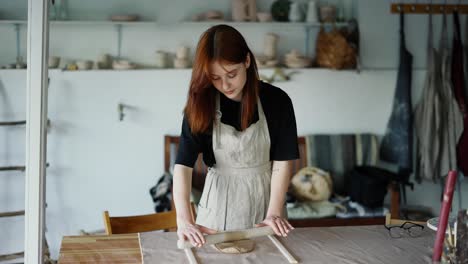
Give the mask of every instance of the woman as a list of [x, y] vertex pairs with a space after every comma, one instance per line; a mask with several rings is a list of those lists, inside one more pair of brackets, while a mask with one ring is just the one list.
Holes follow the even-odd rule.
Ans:
[[[217, 25], [207, 30], [201, 37], [197, 47], [182, 129], [174, 173], [173, 188], [175, 205], [177, 212], [178, 235], [180, 240], [188, 240], [195, 246], [202, 246], [205, 242], [203, 233], [212, 234], [219, 230], [234, 230], [269, 225], [278, 236], [286, 236], [289, 231], [293, 229], [285, 217], [285, 196], [290, 180], [290, 161], [298, 158], [297, 131], [292, 103], [287, 94], [278, 88], [259, 81], [255, 59], [241, 34], [235, 29], [226, 25]], [[189, 209], [192, 169], [200, 151], [206, 164], [209, 168], [203, 192], [198, 208], [196, 223], [194, 223]]]

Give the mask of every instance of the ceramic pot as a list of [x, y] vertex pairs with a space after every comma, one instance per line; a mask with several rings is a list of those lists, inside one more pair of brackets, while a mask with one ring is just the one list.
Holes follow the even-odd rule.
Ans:
[[232, 20], [235, 21], [239, 22], [248, 21], [256, 21], [257, 17], [256, 6], [256, 0], [233, 0], [231, 1], [232, 7]]
[[288, 0], [276, 0], [276, 1], [272, 3], [271, 9], [271, 13], [274, 20], [276, 21], [285, 22], [289, 21], [288, 17], [289, 15], [290, 1]]
[[161, 68], [167, 68], [168, 66], [168, 56], [167, 52], [160, 50], [158, 51], [156, 51], [156, 67]]
[[315, 0], [312, 0], [308, 2], [307, 12], [306, 21], [310, 23], [316, 23], [318, 22], [317, 5]]
[[301, 6], [299, 2], [293, 1], [295, 2], [291, 2], [289, 10], [289, 21], [294, 22], [299, 22], [303, 21], [303, 11]]
[[60, 61], [60, 57], [54, 56], [50, 56], [48, 59], [48, 66], [50, 69], [54, 69], [59, 67]]
[[264, 55], [269, 59], [275, 59], [276, 57], [277, 45], [279, 38], [279, 36], [273, 33], [269, 33], [265, 35], [264, 50]]

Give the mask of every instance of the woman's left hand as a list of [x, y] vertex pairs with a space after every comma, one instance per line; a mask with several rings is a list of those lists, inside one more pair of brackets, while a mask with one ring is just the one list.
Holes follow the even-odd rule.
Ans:
[[268, 216], [260, 223], [256, 225], [256, 227], [269, 226], [272, 228], [276, 235], [286, 237], [289, 232], [293, 229], [295, 228], [291, 226], [291, 225], [286, 219], [279, 216], [273, 215], [272, 216]]

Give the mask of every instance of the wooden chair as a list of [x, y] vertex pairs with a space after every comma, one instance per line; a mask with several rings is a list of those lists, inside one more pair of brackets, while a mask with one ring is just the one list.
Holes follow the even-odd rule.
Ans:
[[[145, 232], [159, 230], [164, 230], [175, 231], [177, 227], [176, 214], [175, 209], [170, 211], [144, 215], [128, 216], [114, 217], [110, 217], [108, 211], [104, 211], [103, 216], [104, 220], [105, 230], [107, 235]], [[195, 207], [193, 203], [191, 203], [191, 209], [193, 220], [196, 217], [195, 212]]]
[[[373, 217], [351, 218], [341, 219], [343, 218], [315, 218], [294, 220], [290, 220], [291, 224], [296, 227], [309, 227], [332, 226], [345, 226], [368, 225], [382, 225], [385, 221], [385, 217]], [[202, 159], [202, 155], [200, 154], [193, 168], [192, 183], [192, 187], [202, 192], [204, 186], [205, 178], [208, 169]], [[164, 142], [165, 147], [164, 152], [164, 167], [165, 171], [170, 171], [171, 161], [177, 150], [179, 142], [179, 136], [175, 136], [165, 135]], [[300, 158], [293, 162], [292, 175], [296, 174], [301, 169], [307, 166], [307, 159], [306, 142], [305, 137], [298, 137], [298, 143]], [[397, 183], [392, 183], [388, 185], [391, 198], [391, 207], [390, 211], [393, 218], [399, 218], [399, 187]]]

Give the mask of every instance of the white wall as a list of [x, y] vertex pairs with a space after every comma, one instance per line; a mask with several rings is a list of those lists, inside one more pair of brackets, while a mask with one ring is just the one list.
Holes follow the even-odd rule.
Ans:
[[[50, 70], [49, 117], [51, 124], [48, 140], [47, 201], [47, 237], [54, 257], [57, 257], [62, 236], [78, 234], [80, 229], [93, 230], [102, 228], [101, 211], [107, 210], [116, 215], [124, 215], [148, 213], [154, 211], [148, 191], [163, 171], [163, 134], [180, 134], [181, 115], [191, 70], [166, 70], [65, 72]], [[359, 0], [358, 5], [362, 45], [361, 52], [365, 70], [359, 75], [351, 71], [303, 70], [289, 82], [275, 84], [290, 94], [295, 108], [299, 134], [320, 133], [369, 132], [383, 135], [391, 107], [395, 86], [398, 45], [398, 17], [389, 15], [387, 1]], [[157, 27], [135, 27], [124, 30], [123, 54], [143, 64], [152, 64], [155, 49], [175, 50], [176, 45], [189, 43], [193, 47], [204, 28], [200, 26], [162, 25]], [[109, 26], [56, 26], [51, 29], [51, 54], [68, 57], [93, 59], [105, 52], [115, 53], [115, 30]], [[0, 70], [0, 120], [25, 119], [25, 89], [26, 74], [24, 70]], [[414, 101], [419, 99], [424, 76], [425, 53], [426, 17], [410, 16], [407, 29], [409, 50], [415, 55], [413, 89]], [[290, 27], [268, 28], [253, 26], [240, 28], [255, 52], [261, 51], [264, 33], [274, 30], [281, 35], [280, 51], [284, 52], [292, 47], [303, 48], [302, 29]], [[18, 172], [0, 173], [0, 211], [19, 210], [24, 208], [24, 175]], [[0, 128], [0, 165], [24, 163], [24, 128]], [[0, 254], [22, 250], [24, 218], [0, 219]], [[438, 213], [439, 185], [424, 183], [408, 194], [408, 203], [430, 206]], [[15, 61], [15, 37], [11, 26], [0, 25], [1, 46], [0, 51], [0, 65]], [[130, 106], [123, 122], [118, 121], [117, 105], [119, 101]], [[440, 18], [436, 17], [436, 37], [440, 29]], [[169, 13], [179, 14], [175, 7]], [[269, 76], [271, 71], [261, 71]], [[464, 207], [468, 204], [465, 194]], [[464, 189], [468, 187], [465, 180]]]

